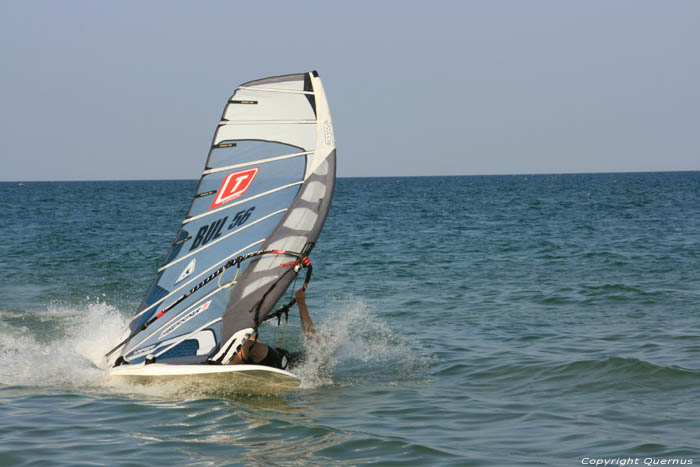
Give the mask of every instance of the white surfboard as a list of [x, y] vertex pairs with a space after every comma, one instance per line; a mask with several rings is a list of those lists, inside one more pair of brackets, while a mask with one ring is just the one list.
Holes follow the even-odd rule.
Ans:
[[171, 382], [178, 383], [185, 383], [203, 387], [211, 391], [247, 394], [282, 394], [298, 387], [301, 381], [299, 377], [290, 372], [266, 366], [245, 364], [241, 365], [178, 365], [154, 363], [152, 364], [124, 365], [110, 369], [109, 373], [111, 377], [132, 383], [140, 384], [163, 383]]

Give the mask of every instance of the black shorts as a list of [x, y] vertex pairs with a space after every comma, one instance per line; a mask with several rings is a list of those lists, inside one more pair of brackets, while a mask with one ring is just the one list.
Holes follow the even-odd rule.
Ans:
[[273, 348], [268, 345], [268, 352], [264, 359], [255, 364], [268, 366], [280, 369], [286, 369], [297, 364], [301, 360], [303, 356], [301, 352], [289, 352], [281, 348]]

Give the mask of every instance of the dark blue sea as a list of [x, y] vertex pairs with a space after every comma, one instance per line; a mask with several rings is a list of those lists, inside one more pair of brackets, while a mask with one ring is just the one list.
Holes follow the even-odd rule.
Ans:
[[[684, 465], [700, 463], [700, 172], [339, 179], [329, 217], [312, 256], [315, 274], [306, 296], [315, 325], [328, 337], [318, 359], [301, 369], [302, 387], [281, 396], [217, 395], [186, 387], [132, 386], [108, 379], [103, 354], [117, 342], [167, 252], [196, 187], [196, 181], [17, 182], [0, 184], [0, 465], [197, 465], [597, 465]], [[291, 314], [286, 345], [295, 351], [303, 346], [297, 314]], [[281, 335], [274, 321], [265, 332]]]

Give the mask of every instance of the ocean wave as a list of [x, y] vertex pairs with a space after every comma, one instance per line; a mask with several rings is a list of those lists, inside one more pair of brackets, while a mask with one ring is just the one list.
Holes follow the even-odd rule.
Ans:
[[541, 391], [549, 391], [553, 394], [579, 393], [583, 394], [628, 392], [685, 391], [700, 384], [700, 371], [675, 366], [664, 365], [629, 357], [609, 356], [604, 358], [562, 362], [552, 361], [520, 361], [511, 358], [509, 363], [505, 364], [488, 366], [470, 371], [455, 364], [442, 370], [438, 375], [450, 375], [460, 370], [464, 371], [467, 381], [476, 381], [481, 385], [497, 385], [505, 394], [519, 394], [532, 392], [534, 387]]

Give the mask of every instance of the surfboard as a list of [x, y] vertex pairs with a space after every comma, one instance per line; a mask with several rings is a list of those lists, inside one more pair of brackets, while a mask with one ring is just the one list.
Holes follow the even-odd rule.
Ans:
[[109, 375], [113, 378], [135, 384], [167, 383], [184, 384], [201, 387], [214, 392], [279, 395], [299, 387], [301, 381], [299, 377], [291, 372], [266, 366], [248, 364], [244, 365], [176, 365], [155, 363], [148, 365], [142, 364], [121, 366], [110, 369]]
[[285, 314], [294, 303], [294, 299], [280, 306], [283, 295], [301, 272], [305, 272], [304, 287], [309, 283], [312, 269], [310, 255], [327, 217], [335, 185], [336, 155], [333, 126], [323, 86], [316, 71], [258, 79], [239, 85], [227, 102], [217, 124], [200, 179], [186, 215], [137, 312], [117, 344], [106, 354], [111, 375], [145, 381], [167, 379], [227, 381], [233, 385], [278, 389], [297, 387], [300, 378], [283, 370], [253, 365], [228, 365], [250, 337], [258, 338], [258, 329], [265, 321]]

